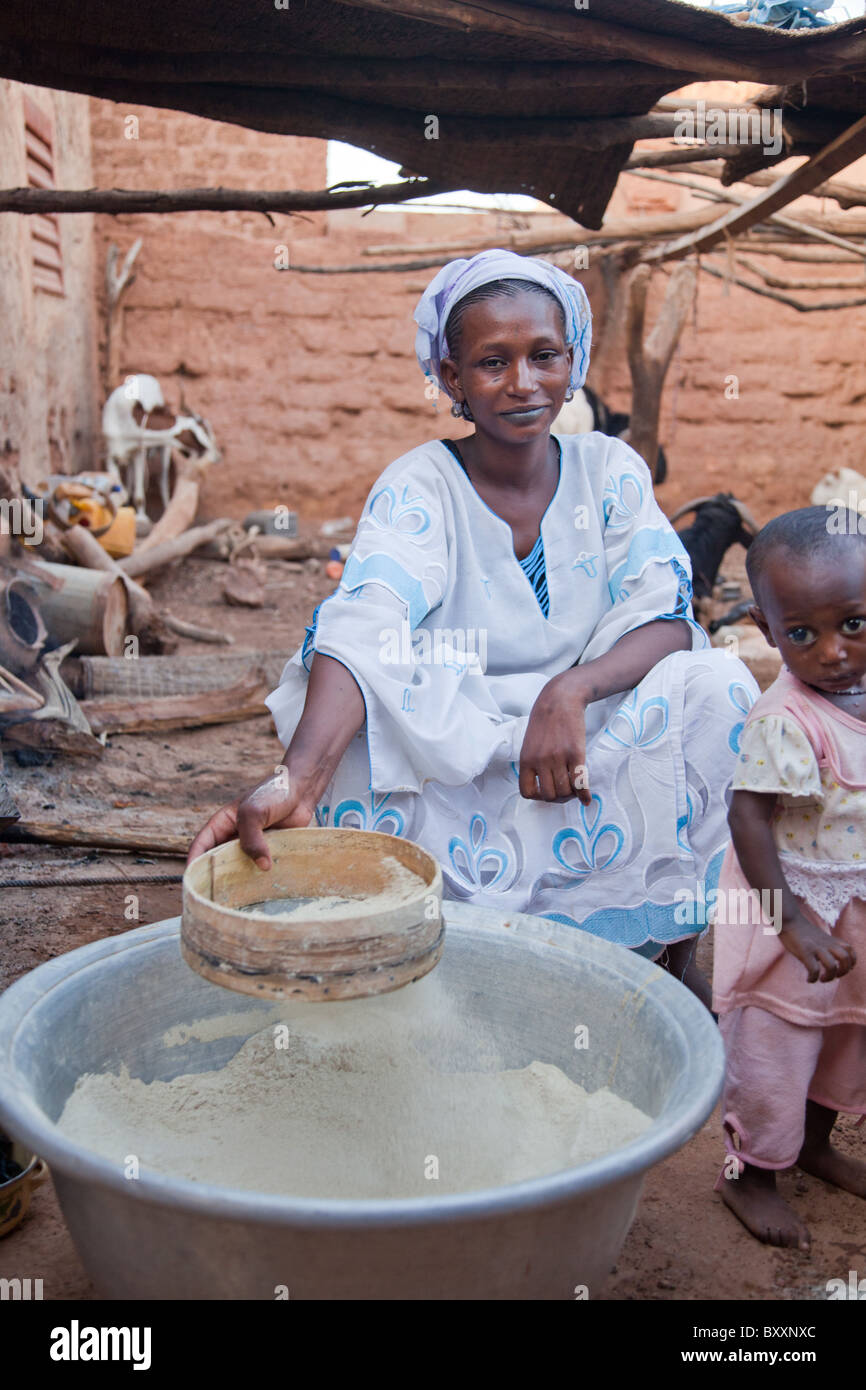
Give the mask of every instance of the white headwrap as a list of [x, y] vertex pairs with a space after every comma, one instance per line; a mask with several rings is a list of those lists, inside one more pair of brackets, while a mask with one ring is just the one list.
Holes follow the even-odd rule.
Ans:
[[478, 287], [498, 280], [516, 278], [534, 281], [552, 292], [563, 307], [566, 327], [566, 345], [575, 347], [570, 384], [577, 391], [584, 383], [589, 363], [592, 321], [589, 301], [582, 286], [560, 269], [545, 261], [520, 255], [505, 249], [485, 250], [470, 259], [457, 259], [445, 265], [430, 283], [416, 306], [413, 318], [419, 326], [415, 345], [417, 357], [424, 373], [435, 377], [447, 392], [440, 370], [441, 360], [450, 355], [445, 333], [448, 317], [455, 304]]

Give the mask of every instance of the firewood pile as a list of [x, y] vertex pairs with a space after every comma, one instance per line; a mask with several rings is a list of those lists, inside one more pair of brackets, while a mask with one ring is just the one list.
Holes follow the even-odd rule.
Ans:
[[[195, 553], [224, 563], [223, 598], [229, 604], [257, 607], [265, 602], [264, 560], [281, 559], [298, 566], [310, 557], [325, 563], [333, 554], [334, 541], [325, 536], [298, 537], [295, 517], [284, 508], [252, 515], [244, 524], [225, 517], [195, 525], [204, 465], [200, 458], [174, 458], [175, 485], [167, 507], [148, 533], [125, 547], [109, 544], [116, 530], [117, 506], [108, 517], [100, 514], [109, 474], [49, 479], [44, 487], [16, 496], [8, 479], [0, 478], [0, 738], [7, 749], [35, 749], [94, 759], [102, 757], [109, 733], [153, 733], [245, 719], [264, 713], [264, 696], [277, 684], [287, 654], [177, 651], [181, 637], [223, 648], [234, 643], [230, 634], [188, 622], [155, 601], [147, 587], [157, 573]], [[0, 759], [0, 831], [18, 815], [3, 777]]]

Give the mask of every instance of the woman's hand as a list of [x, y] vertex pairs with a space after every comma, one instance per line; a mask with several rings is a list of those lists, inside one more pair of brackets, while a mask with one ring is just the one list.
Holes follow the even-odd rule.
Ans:
[[321, 776], [294, 772], [289, 764], [282, 764], [273, 775], [245, 793], [237, 800], [216, 812], [199, 832], [189, 851], [187, 863], [216, 846], [237, 837], [243, 850], [263, 871], [271, 868], [271, 859], [264, 831], [268, 829], [305, 828], [313, 818], [318, 799], [324, 788], [319, 786]]
[[783, 922], [779, 937], [782, 945], [806, 966], [808, 982], [827, 982], [841, 977], [848, 973], [856, 963], [856, 953], [851, 946], [829, 935], [808, 919], [802, 912], [798, 911], [793, 918]]
[[214, 814], [192, 842], [187, 862], [237, 836], [244, 852], [264, 871], [272, 866], [264, 831], [268, 829], [301, 828], [308, 826], [348, 744], [364, 723], [366, 713], [363, 695], [351, 672], [339, 660], [316, 652], [312, 664], [303, 713], [282, 763], [272, 776]]
[[563, 802], [576, 796], [586, 805], [591, 800], [586, 763], [585, 709], [589, 702], [581, 673], [575, 667], [549, 680], [533, 705], [521, 751], [519, 775], [520, 792], [525, 798]]

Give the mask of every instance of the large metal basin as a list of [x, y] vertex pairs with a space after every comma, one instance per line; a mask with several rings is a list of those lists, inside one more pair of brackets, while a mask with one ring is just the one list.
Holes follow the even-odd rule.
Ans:
[[[505, 1065], [521, 1067], [534, 1060], [552, 1062], [589, 1089], [607, 1084], [655, 1118], [641, 1138], [591, 1163], [530, 1181], [470, 1193], [388, 1201], [313, 1200], [264, 1195], [147, 1173], [128, 1181], [115, 1165], [63, 1137], [54, 1123], [81, 1072], [117, 1071], [122, 1063], [146, 1081], [224, 1065], [246, 1037], [164, 1047], [165, 1030], [203, 1017], [261, 1009], [259, 1001], [223, 990], [195, 975], [180, 959], [178, 917], [80, 948], [43, 965], [13, 985], [0, 999], [0, 1121], [12, 1135], [48, 1161], [67, 1224], [85, 1267], [106, 1299], [314, 1299], [570, 1299], [598, 1295], [630, 1227], [646, 1170], [682, 1146], [708, 1118], [722, 1086], [723, 1050], [713, 1019], [686, 989], [650, 961], [584, 933], [539, 918], [498, 913], [448, 901], [446, 948], [437, 972], [464, 1013], [485, 1021], [499, 1040]], [[589, 1046], [576, 1048], [575, 1028], [586, 1026]]]

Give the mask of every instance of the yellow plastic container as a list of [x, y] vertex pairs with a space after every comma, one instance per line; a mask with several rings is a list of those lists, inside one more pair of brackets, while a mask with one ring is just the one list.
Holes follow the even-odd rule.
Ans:
[[[136, 538], [135, 525], [135, 509], [130, 506], [119, 507], [116, 517], [108, 530], [98, 537], [100, 545], [114, 558], [122, 558], [131, 554], [134, 548]], [[99, 508], [104, 512], [108, 509]]]

